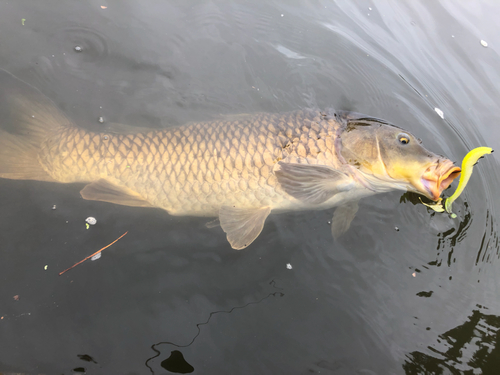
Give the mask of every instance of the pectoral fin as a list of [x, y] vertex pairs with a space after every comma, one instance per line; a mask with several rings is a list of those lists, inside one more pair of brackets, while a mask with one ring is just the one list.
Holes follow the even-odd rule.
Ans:
[[152, 205], [136, 192], [124, 186], [116, 185], [104, 179], [100, 179], [85, 186], [80, 192], [82, 197], [87, 200], [91, 200], [102, 201], [121, 205], [143, 207], [152, 207]]
[[230, 207], [222, 207], [219, 211], [219, 218], [221, 227], [227, 235], [227, 239], [233, 249], [239, 250], [247, 247], [256, 239], [263, 229], [264, 223], [271, 210], [269, 207], [265, 207], [256, 209], [242, 209]]
[[332, 220], [331, 227], [332, 236], [336, 239], [348, 230], [359, 208], [358, 201], [354, 201], [343, 205], [337, 208], [334, 213]]
[[348, 190], [353, 184], [353, 179], [344, 173], [327, 166], [317, 165], [287, 163], [279, 162], [277, 171], [275, 169], [275, 174], [280, 184], [286, 192], [295, 198], [302, 201], [313, 204], [320, 204], [326, 201], [336, 194], [340, 192]]

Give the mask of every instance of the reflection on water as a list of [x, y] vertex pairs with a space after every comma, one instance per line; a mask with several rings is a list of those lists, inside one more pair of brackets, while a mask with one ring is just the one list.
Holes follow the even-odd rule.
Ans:
[[184, 374], [194, 372], [194, 367], [187, 363], [184, 357], [180, 351], [174, 350], [168, 358], [161, 362], [161, 367], [172, 373], [180, 373]]
[[437, 342], [428, 347], [427, 353], [415, 351], [408, 354], [403, 367], [407, 375], [431, 374], [435, 375], [446, 374], [498, 374], [500, 367], [500, 316], [486, 314], [478, 309], [473, 311], [466, 322], [440, 335]]
[[[163, 354], [159, 349], [160, 346], [167, 345], [167, 351], [169, 345], [179, 348], [183, 348], [188, 347], [193, 344], [201, 332], [201, 327], [208, 324], [214, 315], [222, 313], [230, 314], [236, 310], [243, 309], [248, 306], [258, 304], [271, 297], [283, 297], [285, 293], [279, 292], [273, 292], [257, 301], [249, 302], [242, 306], [236, 306], [226, 311], [214, 311], [210, 313], [208, 319], [204, 322], [196, 324], [197, 332], [196, 334], [189, 343], [183, 345], [172, 342], [165, 341], [157, 343], [151, 346], [151, 349], [157, 353], [157, 354], [147, 359], [145, 364], [149, 369], [152, 374], [155, 374], [155, 370], [153, 369], [155, 357], [156, 358]], [[194, 371], [194, 368], [185, 359], [182, 353], [178, 350], [174, 350], [170, 352], [170, 356], [161, 362], [161, 367], [171, 372], [178, 373], [190, 373]], [[283, 289], [276, 286], [276, 282], [273, 280], [268, 284], [277, 289]], [[149, 363], [151, 360], [153, 363]]]

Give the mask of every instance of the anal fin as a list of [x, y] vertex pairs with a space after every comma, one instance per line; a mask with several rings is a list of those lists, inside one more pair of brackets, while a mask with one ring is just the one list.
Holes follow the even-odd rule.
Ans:
[[243, 209], [225, 206], [220, 208], [219, 213], [219, 218], [221, 227], [227, 235], [227, 239], [233, 249], [240, 250], [245, 248], [251, 244], [256, 239], [263, 229], [264, 223], [271, 211], [269, 207], [250, 209]]
[[124, 186], [120, 186], [112, 183], [104, 179], [100, 179], [85, 186], [80, 192], [82, 197], [87, 200], [91, 200], [102, 201], [126, 206], [147, 207], [152, 207], [152, 205], [148, 202], [138, 193]]
[[340, 237], [344, 233], [348, 230], [359, 208], [358, 201], [353, 201], [336, 208], [332, 219], [331, 226], [331, 230], [332, 236], [336, 239]]

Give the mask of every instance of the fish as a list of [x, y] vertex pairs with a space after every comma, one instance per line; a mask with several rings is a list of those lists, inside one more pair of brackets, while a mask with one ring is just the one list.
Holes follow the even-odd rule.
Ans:
[[128, 206], [161, 208], [171, 215], [216, 217], [231, 247], [238, 250], [248, 247], [260, 234], [270, 213], [336, 208], [332, 220], [332, 235], [336, 238], [348, 230], [357, 212], [359, 199], [393, 190], [415, 192], [435, 201], [460, 173], [460, 169], [450, 160], [426, 150], [421, 141], [409, 132], [384, 120], [353, 112], [333, 110], [302, 109], [284, 113], [260, 113], [230, 116], [203, 122], [195, 122], [176, 127], [157, 129], [111, 123], [101, 131], [92, 131], [77, 126], [48, 98], [37, 89], [5, 71], [0, 71], [0, 154], [0, 178], [46, 181], [61, 183], [85, 183], [80, 195], [85, 199]]

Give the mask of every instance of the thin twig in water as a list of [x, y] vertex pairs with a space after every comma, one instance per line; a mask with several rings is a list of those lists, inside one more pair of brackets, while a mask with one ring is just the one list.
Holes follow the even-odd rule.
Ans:
[[66, 272], [80, 264], [96, 255], [105, 249], [109, 247], [125, 236], [128, 232], [128, 231], [126, 232], [114, 241], [96, 252], [80, 261], [67, 269], [59, 273], [59, 277], [60, 276]]

